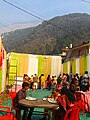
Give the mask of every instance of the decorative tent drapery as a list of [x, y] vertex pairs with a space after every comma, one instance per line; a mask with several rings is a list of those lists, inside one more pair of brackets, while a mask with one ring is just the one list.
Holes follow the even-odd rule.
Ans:
[[[57, 76], [61, 73], [62, 59], [60, 56], [47, 56], [41, 55], [25, 54], [17, 53], [11, 52], [13, 53], [10, 53], [8, 58], [11, 59], [9, 60], [10, 62], [9, 64], [11, 64], [15, 65], [16, 64], [14, 61], [12, 64], [11, 60], [12, 61], [12, 59], [16, 59], [17, 62], [17, 76], [24, 76], [22, 75], [27, 74], [31, 77], [31, 75], [37, 74], [38, 76], [38, 77], [42, 74], [46, 75], [45, 76], [46, 79], [49, 74], [52, 76], [55, 75]], [[13, 75], [9, 76], [9, 80], [11, 76], [11, 79], [14, 79], [15, 77], [15, 75]], [[13, 72], [14, 72], [14, 68], [8, 68], [11, 69], [8, 71]], [[13, 84], [14, 84], [14, 81], [12, 81], [8, 83]]]

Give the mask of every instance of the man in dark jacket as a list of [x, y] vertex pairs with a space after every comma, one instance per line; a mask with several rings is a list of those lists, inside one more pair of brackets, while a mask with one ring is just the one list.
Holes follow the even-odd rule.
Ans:
[[27, 114], [28, 110], [26, 107], [19, 105], [19, 100], [24, 99], [26, 98], [26, 94], [28, 91], [28, 90], [30, 87], [28, 82], [23, 82], [22, 87], [23, 88], [19, 90], [16, 95], [15, 102], [15, 106], [21, 109], [22, 110], [23, 108], [24, 111], [23, 116], [23, 120], [31, 120], [31, 118], [34, 108], [30, 108], [30, 111], [27, 118]]

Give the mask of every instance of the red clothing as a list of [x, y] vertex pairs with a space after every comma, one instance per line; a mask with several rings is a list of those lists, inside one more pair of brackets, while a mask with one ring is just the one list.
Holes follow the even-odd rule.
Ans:
[[51, 79], [50, 79], [48, 80], [47, 81], [47, 86], [51, 86]]
[[56, 87], [57, 88], [59, 93], [61, 93], [62, 86], [59, 82], [58, 84], [57, 82]]
[[72, 77], [72, 82], [74, 82], [78, 80], [74, 77], [73, 79]]

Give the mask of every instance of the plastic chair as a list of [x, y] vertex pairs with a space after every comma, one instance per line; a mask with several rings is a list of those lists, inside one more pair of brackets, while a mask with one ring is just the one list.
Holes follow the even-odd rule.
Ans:
[[75, 92], [75, 96], [77, 101], [76, 103], [80, 108], [82, 110], [82, 114], [84, 114], [85, 108], [85, 95], [83, 93], [79, 92]]
[[0, 111], [1, 117], [0, 115], [0, 120], [16, 120], [16, 118], [14, 116], [14, 112], [11, 111], [9, 106], [0, 106]]
[[84, 103], [85, 101], [85, 97], [84, 93], [80, 92], [76, 91], [78, 92], [75, 92], [75, 96], [77, 101], [82, 100]]
[[58, 96], [59, 106], [62, 107], [66, 112], [66, 101], [63, 101], [63, 98], [60, 96]]
[[66, 111], [66, 113], [64, 119], [65, 120], [80, 120], [80, 115], [79, 117], [80, 109], [78, 106], [74, 106], [70, 108]]
[[15, 102], [16, 92], [13, 92], [13, 91], [9, 93], [9, 95], [11, 99], [12, 106], [12, 110], [15, 110], [16, 112], [16, 116], [17, 120], [20, 120], [21, 110], [22, 109], [20, 109], [15, 106]]

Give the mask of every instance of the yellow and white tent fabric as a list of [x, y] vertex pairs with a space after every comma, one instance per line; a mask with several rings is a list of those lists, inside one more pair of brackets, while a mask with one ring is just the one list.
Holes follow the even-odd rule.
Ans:
[[86, 55], [88, 56], [85, 55], [81, 56], [78, 58], [76, 58], [74, 59], [63, 63], [63, 73], [68, 73], [69, 75], [71, 71], [73, 75], [77, 73], [81, 76], [82, 75], [83, 75], [86, 70], [90, 73], [90, 54]]
[[60, 58], [62, 57], [58, 56], [53, 56], [52, 58], [52, 62], [51, 66], [52, 64], [51, 69], [51, 75], [54, 76], [52, 75], [56, 76], [54, 75], [59, 75], [61, 71], [61, 63]]
[[6, 53], [6, 52], [3, 46], [1, 39], [1, 36], [0, 38], [0, 92], [1, 92], [5, 89], [6, 83], [6, 76], [7, 66]]
[[[60, 56], [51, 56], [37, 55], [29, 54], [13, 53], [14, 52], [10, 53], [8, 58], [9, 58], [10, 63], [9, 63], [11, 67], [11, 63], [14, 66], [16, 66], [16, 63], [17, 61], [17, 76], [23, 76], [24, 74], [28, 74], [31, 78], [31, 75], [37, 74], [38, 76], [38, 77], [42, 74], [46, 75], [45, 76], [46, 79], [49, 74], [52, 76], [54, 75], [58, 76], [61, 73], [62, 59]], [[14, 71], [15, 73], [15, 69], [13, 68], [9, 68], [9, 71], [13, 73]], [[10, 77], [9, 75], [9, 79], [14, 79], [15, 77], [15, 75], [11, 75]], [[13, 82], [8, 83], [10, 84], [14, 84], [14, 80]], [[16, 60], [16, 62], [15, 61], [13, 60]]]
[[[28, 70], [27, 74], [30, 76], [36, 74], [38, 74], [38, 68], [37, 70], [38, 66], [38, 59], [37, 55], [28, 55], [29, 57], [28, 66], [27, 64]], [[25, 73], [24, 71], [23, 75]]]

